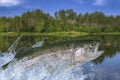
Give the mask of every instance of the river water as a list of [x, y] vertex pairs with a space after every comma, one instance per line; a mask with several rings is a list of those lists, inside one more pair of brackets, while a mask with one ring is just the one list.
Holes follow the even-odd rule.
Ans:
[[[120, 80], [120, 37], [118, 36], [112, 36], [108, 35], [110, 36], [93, 36], [75, 37], [63, 37], [38, 36], [26, 36], [22, 37], [18, 43], [18, 45], [16, 49], [16, 53], [20, 48], [24, 47], [28, 47], [30, 46], [34, 47], [51, 44], [55, 43], [59, 43], [64, 41], [79, 40], [99, 40], [100, 42], [99, 48], [100, 50], [104, 50], [104, 53], [97, 58], [86, 63], [82, 65], [78, 65], [71, 69], [72, 68], [65, 69], [67, 70], [61, 69], [53, 73], [54, 74], [50, 74], [43, 69], [40, 70], [40, 66], [42, 67], [43, 65], [39, 65], [39, 67], [36, 67], [35, 66], [36, 70], [30, 68], [30, 69], [29, 69], [22, 70], [27, 72], [24, 72], [24, 74], [19, 73], [20, 70], [15, 71], [16, 70], [15, 67], [12, 67], [13, 63], [16, 62], [14, 63], [18, 66], [17, 67], [21, 65], [21, 62], [20, 64], [15, 61], [15, 60], [6, 66], [5, 65], [5, 69], [3, 69], [3, 66], [0, 70], [0, 80]], [[6, 52], [13, 42], [16, 40], [17, 36], [1, 36], [0, 39], [0, 52], [1, 56], [3, 52]], [[58, 65], [64, 66], [62, 61], [59, 61], [62, 63]], [[45, 38], [44, 42], [41, 42], [43, 38], [43, 37]], [[19, 69], [23, 69], [23, 67], [19, 67], [21, 68]], [[35, 44], [38, 42], [39, 42], [39, 44]], [[13, 75], [14, 73], [18, 75]], [[23, 75], [24, 75], [24, 77], [20, 76]], [[28, 71], [30, 70], [31, 69], [31, 71], [33, 72]], [[14, 71], [12, 71], [13, 68]], [[18, 77], [13, 77], [16, 76]], [[45, 65], [47, 64], [43, 64]]]

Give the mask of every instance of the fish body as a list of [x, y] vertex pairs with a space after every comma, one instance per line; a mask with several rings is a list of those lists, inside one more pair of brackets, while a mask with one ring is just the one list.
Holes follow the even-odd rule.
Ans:
[[[77, 40], [79, 41], [69, 41], [52, 44], [40, 47], [34, 48], [24, 49], [26, 50], [18, 54], [17, 55], [15, 60], [11, 62], [10, 63], [4, 71], [3, 69], [1, 73], [0, 74], [0, 80], [20, 80], [60, 80], [60, 77], [63, 77], [64, 80], [70, 80], [70, 75], [72, 74], [74, 74], [70, 72], [74, 69], [76, 65], [80, 65], [90, 61], [97, 58], [98, 57], [104, 52], [102, 51], [98, 51], [99, 42], [97, 41], [81, 41]], [[63, 75], [67, 75], [69, 76], [65, 76]]]
[[70, 56], [75, 56], [73, 57], [82, 56], [86, 58], [90, 55], [94, 54], [101, 53], [101, 50], [99, 53], [98, 49], [99, 45], [99, 41], [95, 40], [83, 40], [85, 41], [79, 40], [75, 40], [77, 41], [66, 41], [58, 43], [51, 44], [39, 47], [34, 48], [30, 48], [30, 47], [25, 49], [21, 52], [19, 54], [19, 51], [17, 56], [16, 54], [16, 58], [22, 58], [26, 56], [27, 57], [31, 59], [37, 56], [39, 56], [43, 54], [48, 54], [55, 53], [57, 55], [61, 56], [61, 58], [69, 58], [67, 57], [68, 55], [70, 59]]

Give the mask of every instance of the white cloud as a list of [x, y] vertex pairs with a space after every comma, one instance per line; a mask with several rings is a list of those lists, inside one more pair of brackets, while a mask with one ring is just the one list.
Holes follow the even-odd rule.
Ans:
[[104, 6], [105, 4], [105, 0], [95, 0], [94, 5], [99, 6]]
[[0, 0], [0, 6], [6, 7], [19, 5], [22, 3], [22, 0]]

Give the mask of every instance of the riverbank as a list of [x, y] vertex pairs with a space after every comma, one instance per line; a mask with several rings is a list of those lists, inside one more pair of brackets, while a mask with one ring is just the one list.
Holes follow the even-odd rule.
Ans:
[[70, 31], [72, 32], [58, 32], [44, 33], [39, 33], [33, 32], [35, 33], [23, 32], [18, 33], [12, 32], [0, 33], [0, 36], [17, 36], [21, 35], [26, 36], [69, 36], [73, 37], [77, 36], [81, 36], [94, 35], [120, 35], [120, 32], [104, 32], [94, 33], [80, 32]]

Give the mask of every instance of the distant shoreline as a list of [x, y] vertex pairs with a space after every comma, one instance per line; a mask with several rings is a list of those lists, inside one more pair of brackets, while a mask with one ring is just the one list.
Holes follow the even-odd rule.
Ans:
[[96, 35], [120, 35], [120, 32], [104, 32], [94, 33], [82, 32], [78, 32], [72, 31], [70, 32], [55, 32], [45, 33], [31, 32], [33, 33], [27, 32], [18, 32], [20, 33], [12, 32], [8, 32], [4, 33], [6, 32], [0, 33], [0, 36], [17, 36], [21, 35], [26, 36], [62, 36], [60, 37], [64, 36], [62, 37], [66, 36], [70, 37], [68, 36], [72, 37], [81, 36]]

